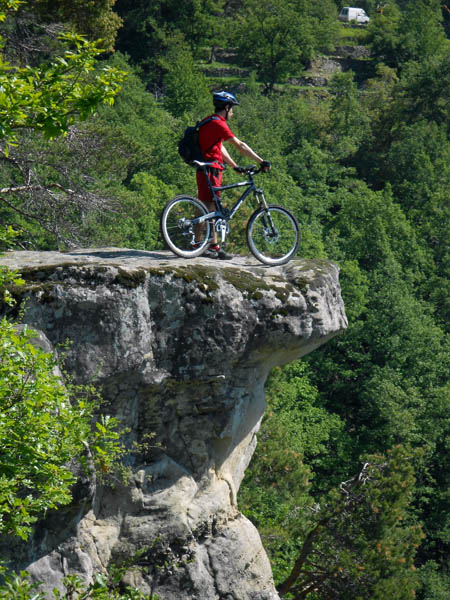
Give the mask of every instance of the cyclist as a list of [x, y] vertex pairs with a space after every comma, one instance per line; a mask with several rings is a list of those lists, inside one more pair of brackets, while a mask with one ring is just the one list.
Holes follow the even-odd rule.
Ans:
[[[222, 144], [222, 142], [228, 142], [239, 150], [241, 154], [259, 163], [265, 171], [271, 168], [270, 162], [264, 160], [257, 154], [244, 142], [240, 140], [233, 134], [228, 125], [228, 120], [233, 116], [233, 107], [239, 104], [235, 96], [227, 91], [222, 91], [213, 93], [213, 103], [215, 112], [212, 116], [217, 117], [204, 124], [199, 130], [199, 142], [205, 162], [213, 163], [212, 167], [207, 167], [207, 174], [212, 186], [220, 186], [222, 181], [222, 173], [225, 167], [224, 162], [238, 172], [243, 172], [243, 168], [239, 167]], [[198, 169], [196, 175], [198, 197], [206, 206], [211, 211], [215, 209], [214, 203], [203, 170]], [[215, 229], [210, 246], [202, 255], [211, 258], [230, 259], [233, 257], [218, 246]]]

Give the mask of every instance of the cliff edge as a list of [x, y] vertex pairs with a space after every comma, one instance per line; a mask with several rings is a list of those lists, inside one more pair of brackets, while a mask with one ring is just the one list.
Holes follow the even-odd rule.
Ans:
[[235, 497], [256, 444], [256, 435], [265, 409], [264, 384], [271, 368], [304, 356], [346, 328], [346, 318], [340, 292], [337, 267], [328, 261], [300, 259], [279, 267], [265, 267], [248, 257], [236, 257], [230, 263], [199, 258], [187, 262], [166, 253], [111, 248], [78, 250], [74, 252], [12, 252], [0, 257], [0, 264], [19, 271], [27, 283], [21, 293], [24, 309], [22, 321], [45, 335], [54, 347], [69, 340], [64, 369], [80, 383], [96, 382], [106, 402], [105, 411], [119, 417], [128, 430], [127, 443], [145, 443], [152, 435], [150, 446], [130, 459], [133, 476], [128, 486], [119, 482], [112, 488], [91, 481], [77, 487], [72, 506], [58, 511], [39, 524], [30, 543], [2, 543], [2, 556], [9, 555], [16, 569], [26, 568], [45, 590], [61, 588], [64, 575], [77, 573], [88, 580], [112, 563], [119, 563], [140, 553], [135, 566], [126, 573], [124, 581], [164, 600], [268, 600], [278, 598], [272, 582], [270, 566], [255, 527], [239, 513]]

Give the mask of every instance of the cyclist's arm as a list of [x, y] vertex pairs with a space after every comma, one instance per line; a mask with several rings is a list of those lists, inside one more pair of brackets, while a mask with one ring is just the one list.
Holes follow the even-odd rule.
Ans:
[[262, 163], [263, 159], [258, 155], [244, 142], [235, 137], [226, 140], [234, 146], [245, 156], [258, 162], [258, 163]]
[[222, 156], [223, 162], [224, 162], [231, 167], [234, 168], [237, 164], [232, 158], [226, 149], [224, 145], [222, 145]]

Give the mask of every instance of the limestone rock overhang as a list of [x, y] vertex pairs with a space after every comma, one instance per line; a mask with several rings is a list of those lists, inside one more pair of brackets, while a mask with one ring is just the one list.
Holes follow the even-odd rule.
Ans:
[[[49, 590], [62, 587], [63, 575], [75, 572], [88, 580], [111, 563], [127, 558], [143, 548], [150, 547], [146, 568], [129, 574], [129, 582], [148, 593], [150, 589], [166, 600], [212, 599], [239, 591], [239, 599], [277, 598], [270, 573], [270, 567], [255, 529], [237, 510], [236, 495], [256, 444], [256, 437], [265, 409], [264, 384], [271, 368], [310, 353], [346, 328], [347, 322], [340, 291], [337, 266], [330, 261], [298, 259], [280, 267], [265, 267], [251, 257], [239, 256], [230, 261], [204, 259], [182, 260], [168, 253], [103, 247], [65, 252], [10, 252], [0, 257], [0, 264], [20, 272], [26, 284], [15, 291], [23, 323], [39, 331], [55, 347], [70, 341], [65, 350], [65, 370], [79, 383], [97, 382], [110, 413], [120, 418], [129, 431], [128, 443], [144, 441], [150, 434], [157, 450], [135, 456], [130, 463], [133, 481], [119, 490], [95, 488], [91, 498], [79, 498], [71, 513], [41, 524], [31, 544], [10, 546], [16, 569], [25, 568]], [[160, 561], [171, 565], [167, 573], [158, 566]]]
[[[19, 271], [26, 281], [26, 286], [18, 292], [28, 305], [25, 321], [39, 329], [42, 325], [53, 343], [62, 342], [61, 336], [71, 337], [84, 324], [83, 317], [98, 316], [97, 330], [114, 318], [126, 323], [130, 315], [126, 308], [136, 304], [142, 315], [158, 323], [159, 329], [166, 327], [172, 335], [179, 326], [184, 338], [167, 334], [165, 352], [175, 352], [170, 361], [177, 377], [192, 376], [197, 371], [211, 370], [210, 362], [214, 362], [214, 351], [230, 354], [259, 362], [262, 354], [266, 353], [268, 366], [288, 361], [309, 352], [346, 328], [347, 323], [338, 280], [338, 268], [331, 261], [298, 259], [280, 267], [266, 267], [250, 257], [236, 257], [231, 261], [204, 259], [183, 260], [167, 253], [113, 248], [98, 249], [84, 249], [66, 253], [52, 252], [10, 252], [0, 257], [0, 264]], [[87, 377], [98, 374], [99, 354], [85, 371]], [[130, 365], [129, 347], [120, 358], [123, 369]], [[232, 323], [241, 323], [241, 335], [234, 329]], [[106, 326], [103, 339], [113, 341]], [[118, 366], [104, 363], [103, 372]], [[194, 357], [188, 349], [198, 343]], [[115, 332], [114, 341], [119, 342], [120, 332]], [[144, 351], [145, 342], [138, 345], [140, 352]], [[209, 348], [202, 347], [202, 342], [207, 340]], [[154, 356], [155, 361], [161, 363], [161, 356]]]

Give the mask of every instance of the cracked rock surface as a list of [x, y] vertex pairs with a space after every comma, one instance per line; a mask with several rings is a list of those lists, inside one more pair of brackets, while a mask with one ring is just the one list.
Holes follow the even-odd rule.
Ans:
[[33, 327], [55, 347], [69, 340], [64, 369], [80, 383], [95, 382], [101, 389], [106, 413], [116, 415], [129, 430], [126, 443], [145, 442], [151, 434], [151, 447], [130, 458], [132, 477], [128, 485], [118, 483], [112, 488], [79, 478], [72, 505], [55, 512], [37, 525], [32, 541], [26, 544], [9, 540], [0, 542], [2, 555], [9, 555], [16, 570], [26, 568], [36, 580], [43, 581], [42, 590], [63, 589], [62, 578], [75, 573], [88, 580], [111, 564], [118, 564], [140, 552], [138, 561], [124, 576], [124, 581], [164, 600], [277, 600], [269, 563], [256, 529], [238, 510], [235, 497], [256, 445], [256, 435], [265, 409], [264, 384], [271, 368], [307, 354], [346, 328], [346, 318], [340, 292], [337, 267], [328, 261], [299, 259], [280, 267], [265, 267], [248, 257], [237, 257], [230, 261], [215, 261], [202, 258], [186, 261], [165, 253], [110, 248], [77, 250], [71, 253], [14, 251], [0, 257], [0, 264], [20, 271], [27, 284], [20, 292], [25, 307], [22, 322]]

